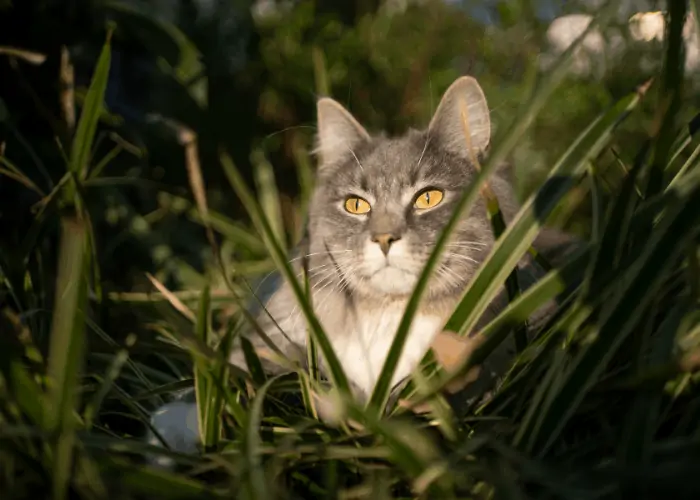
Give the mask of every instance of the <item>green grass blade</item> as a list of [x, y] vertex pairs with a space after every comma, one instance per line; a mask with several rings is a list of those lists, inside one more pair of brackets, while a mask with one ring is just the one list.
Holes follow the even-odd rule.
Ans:
[[261, 438], [259, 432], [263, 415], [263, 405], [269, 389], [273, 383], [277, 381], [281, 376], [271, 378], [261, 387], [257, 391], [251, 407], [248, 413], [244, 441], [244, 449], [247, 462], [245, 466], [245, 470], [248, 475], [250, 493], [249, 498], [262, 500], [271, 498], [266, 478], [262, 466], [261, 455]]
[[128, 360], [129, 354], [126, 349], [121, 349], [115, 356], [101, 382], [99, 390], [95, 394], [87, 405], [83, 413], [83, 417], [85, 428], [91, 428], [102, 404], [104, 400], [109, 393], [114, 383], [121, 373], [122, 369]]
[[[495, 147], [481, 170], [456, 204], [454, 212], [440, 235], [409, 300], [405, 311], [367, 407], [377, 414], [383, 414], [388, 399], [395, 368], [400, 358], [414, 316], [433, 270], [451, 234], [464, 214], [469, 210], [476, 198], [479, 189], [498, 165], [504, 161], [528, 129], [556, 87], [563, 81], [575, 50], [591, 30], [609, 20], [615, 11], [618, 2], [610, 2], [581, 35], [559, 58], [547, 76], [540, 84], [518, 118], [513, 121], [501, 139], [494, 141]], [[511, 267], [505, 273], [510, 273]]]
[[[212, 387], [210, 383], [210, 372], [209, 368], [212, 363], [208, 363], [203, 359], [193, 356], [192, 358], [194, 365], [194, 383], [196, 399], [198, 420], [198, 427], [200, 439], [206, 450], [212, 445], [206, 441], [209, 434], [207, 427], [209, 420], [209, 412], [214, 401], [212, 396]], [[210, 326], [209, 328], [211, 307], [210, 294], [210, 287], [206, 284], [202, 291], [198, 306], [195, 329], [195, 334], [204, 346], [210, 344]]]
[[264, 215], [268, 221], [277, 241], [284, 244], [286, 250], [286, 240], [279, 194], [275, 180], [273, 168], [269, 161], [265, 157], [263, 151], [256, 151], [252, 156], [252, 160], [255, 165], [253, 169], [258, 196], [258, 199]]
[[329, 340], [306, 298], [302, 287], [297, 279], [282, 247], [276, 239], [271, 227], [257, 202], [230, 158], [227, 154], [221, 154], [221, 162], [229, 181], [248, 212], [255, 226], [264, 236], [265, 242], [276, 265], [291, 288], [300, 307], [307, 321], [315, 341], [322, 353], [329, 368], [331, 378], [335, 386], [342, 392], [349, 393], [349, 383]]
[[83, 364], [85, 321], [87, 302], [89, 252], [87, 248], [87, 229], [82, 221], [72, 218], [66, 218], [62, 222], [61, 244], [59, 252], [59, 268], [56, 286], [56, 300], [52, 324], [48, 364], [48, 373], [51, 384], [49, 390], [49, 402], [45, 414], [45, 429], [56, 435], [57, 440], [53, 456], [53, 498], [60, 499], [66, 498], [73, 459], [74, 431], [75, 422], [74, 413], [77, 400], [78, 380]]
[[102, 109], [109, 76], [111, 61], [111, 31], [109, 31], [106, 40], [99, 57], [85, 100], [71, 148], [69, 169], [78, 179], [83, 180], [87, 177], [94, 139]]
[[241, 337], [240, 339], [244, 357], [253, 381], [257, 386], [261, 386], [266, 382], [267, 378], [263, 368], [263, 366], [250, 340], [245, 337]]
[[672, 187], [683, 178], [684, 175], [696, 168], [700, 162], [700, 144], [693, 151], [689, 157], [674, 176], [668, 185], [667, 189]]

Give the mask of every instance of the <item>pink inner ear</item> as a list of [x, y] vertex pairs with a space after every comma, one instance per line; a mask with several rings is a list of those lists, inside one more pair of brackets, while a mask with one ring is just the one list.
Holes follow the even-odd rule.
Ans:
[[462, 112], [466, 107], [471, 146], [481, 153], [488, 147], [491, 132], [489, 111], [486, 99], [481, 88], [475, 79], [471, 77], [460, 77], [445, 92], [431, 121], [429, 128], [432, 134], [441, 137], [445, 147], [457, 154], [468, 154], [463, 121]]

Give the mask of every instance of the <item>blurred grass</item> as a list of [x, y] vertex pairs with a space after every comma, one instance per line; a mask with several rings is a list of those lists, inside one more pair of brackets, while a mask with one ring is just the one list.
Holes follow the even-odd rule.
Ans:
[[[510, 305], [484, 328], [476, 350], [453, 372], [417, 371], [408, 404], [430, 403], [431, 413], [420, 416], [392, 404], [389, 383], [430, 265], [417, 288], [367, 409], [350, 399], [347, 380], [313, 311], [306, 281], [299, 281], [287, 262], [287, 250], [298, 241], [313, 180], [306, 135], [295, 129], [290, 144], [301, 197], [287, 199], [267, 141], [245, 153], [253, 168], [250, 176], [227, 147], [217, 144], [228, 197], [241, 205], [246, 217], [224, 213], [199, 158], [213, 158], [201, 133], [178, 149], [191, 194], [160, 185], [153, 191], [137, 191], [154, 208], [147, 216], [133, 215], [131, 231], [144, 236], [155, 219], [166, 225], [192, 221], [192, 231], [207, 232], [207, 266], [203, 269], [180, 258], [197, 285], [184, 290], [165, 265], [133, 288], [99, 294], [104, 232], [94, 221], [112, 196], [128, 198], [127, 192], [104, 190], [108, 183], [139, 184], [135, 178], [106, 176], [119, 153], [96, 154], [111, 57], [110, 37], [98, 57], [74, 136], [65, 147], [60, 180], [46, 194], [33, 169], [0, 148], [0, 173], [40, 198], [23, 245], [0, 247], [0, 492], [3, 498], [254, 498], [698, 498], [700, 395], [697, 388], [700, 350], [700, 180], [695, 129], [687, 122], [698, 112], [684, 85], [681, 31], [686, 11], [672, 1], [664, 63], [652, 83], [639, 77], [566, 142], [559, 139], [546, 157], [546, 174], [484, 263], [448, 326], [463, 334], [471, 330], [477, 317], [506, 282], [542, 224], [575, 205], [577, 220], [590, 220], [592, 236], [566, 265], [551, 270], [530, 289], [510, 294]], [[251, 321], [240, 306], [250, 293], [248, 278], [262, 276], [275, 268], [292, 284], [317, 349], [330, 361], [332, 390], [304, 368], [290, 365], [289, 374], [267, 377], [254, 350], [245, 348], [250, 376], [227, 364], [227, 354], [234, 337]], [[491, 155], [459, 206], [466, 211], [494, 168], [536, 128], [540, 112], [557, 107], [576, 48], [572, 46], [544, 76], [528, 80], [520, 113], [502, 117]], [[562, 299], [553, 318], [529, 328], [529, 337], [489, 395], [465, 406], [447, 404], [443, 388], [489, 357], [540, 308], [557, 295]], [[194, 386], [202, 451], [188, 456], [142, 441], [150, 411]], [[335, 94], [344, 59], [318, 40], [303, 54], [318, 95]], [[204, 110], [207, 102], [190, 79], [196, 50], [178, 29], [177, 39], [184, 58], [168, 59], [178, 81]], [[297, 35], [291, 24], [263, 49], [267, 58]], [[328, 23], [323, 38], [345, 33], [348, 51], [359, 44], [341, 26]], [[157, 470], [146, 460], [159, 455], [174, 460], [176, 471]], [[340, 426], [318, 420], [317, 404], [332, 407]], [[375, 58], [379, 69], [393, 51], [390, 41], [383, 40]], [[406, 15], [390, 27], [397, 37], [418, 19]], [[358, 29], [367, 34], [387, 20], [367, 17]], [[429, 94], [437, 96], [455, 74], [446, 71]], [[164, 251], [157, 239], [143, 239], [155, 256]], [[294, 13], [313, 25], [307, 3]], [[643, 140], [622, 140], [635, 126]], [[386, 99], [387, 113], [398, 106], [394, 99]], [[359, 112], [370, 116], [367, 103], [359, 102]], [[294, 77], [285, 86], [305, 86]], [[435, 8], [436, 26], [445, 12]]]

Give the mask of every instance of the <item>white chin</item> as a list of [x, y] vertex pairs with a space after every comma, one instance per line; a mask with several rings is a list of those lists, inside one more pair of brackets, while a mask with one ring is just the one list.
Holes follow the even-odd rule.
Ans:
[[370, 285], [376, 290], [382, 293], [396, 295], [396, 294], [405, 295], [411, 293], [416, 283], [416, 276], [400, 269], [389, 267], [385, 267], [370, 277]]

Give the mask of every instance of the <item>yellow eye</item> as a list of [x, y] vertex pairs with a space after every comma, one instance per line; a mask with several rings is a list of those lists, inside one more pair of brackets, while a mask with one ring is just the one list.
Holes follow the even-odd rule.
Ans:
[[345, 203], [345, 208], [349, 213], [354, 214], [365, 214], [370, 212], [371, 208], [369, 203], [365, 200], [361, 198], [357, 197], [349, 197]]
[[443, 192], [439, 190], [435, 189], [431, 189], [423, 192], [418, 196], [414, 204], [416, 208], [421, 209], [427, 209], [432, 208], [438, 205], [443, 199]]

